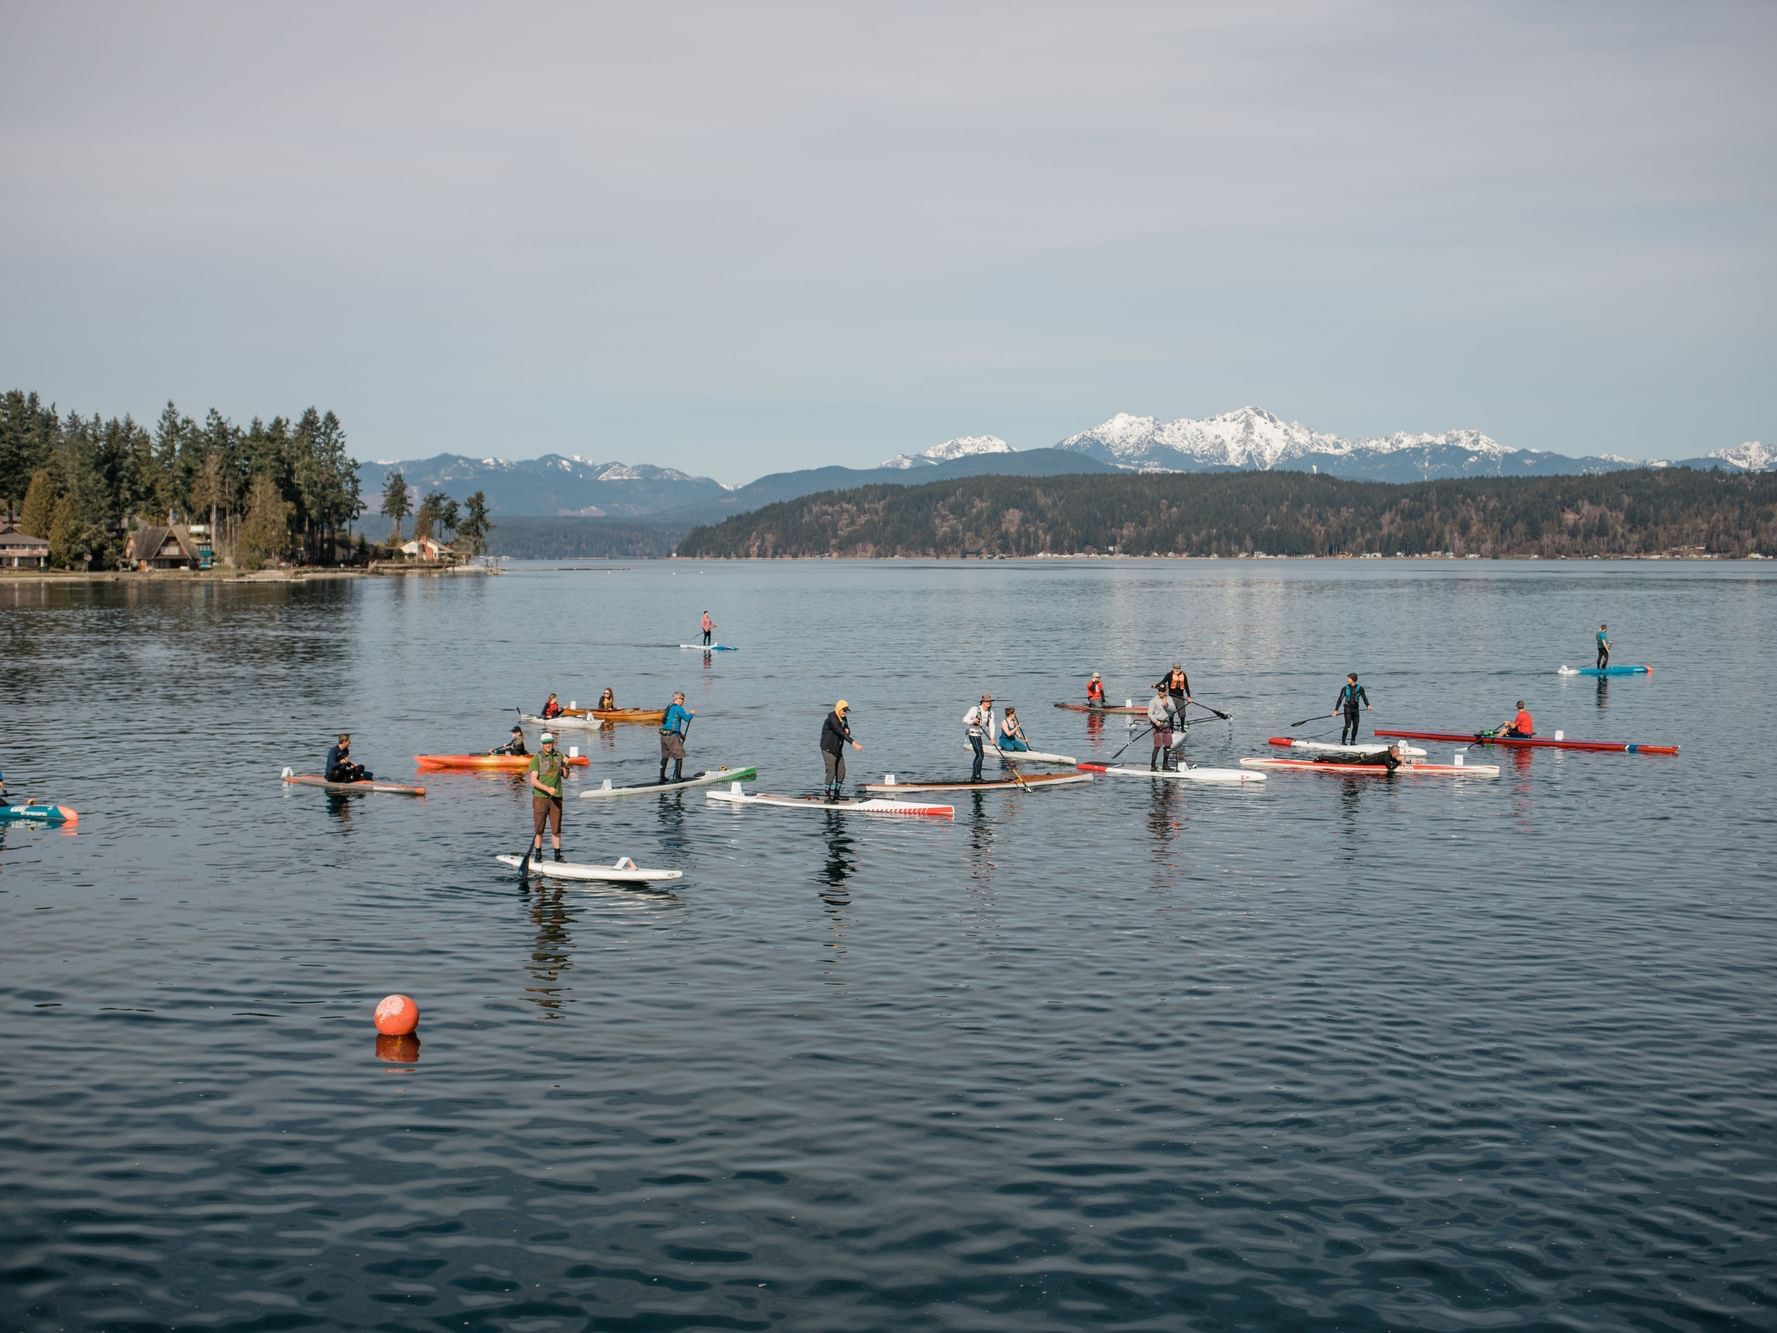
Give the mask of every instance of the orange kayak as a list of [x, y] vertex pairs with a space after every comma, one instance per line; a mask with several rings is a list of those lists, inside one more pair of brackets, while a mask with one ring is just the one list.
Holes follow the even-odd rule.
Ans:
[[[421, 769], [467, 769], [522, 770], [527, 768], [533, 755], [447, 754], [414, 755], [417, 766]], [[587, 766], [590, 759], [586, 756], [570, 757], [563, 755], [564, 763], [573, 766]]]

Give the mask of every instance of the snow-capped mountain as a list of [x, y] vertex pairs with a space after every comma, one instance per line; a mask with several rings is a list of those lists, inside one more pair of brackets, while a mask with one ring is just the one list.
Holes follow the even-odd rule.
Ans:
[[992, 435], [957, 437], [914, 454], [899, 453], [877, 465], [881, 468], [905, 469], [934, 465], [964, 457], [986, 454], [1012, 453], [1012, 447], [1002, 439]]
[[1777, 447], [1756, 441], [1748, 441], [1736, 446], [1710, 452], [1705, 458], [1719, 465], [1724, 464], [1729, 467], [1750, 472], [1777, 470]]
[[1646, 464], [1606, 456], [1570, 457], [1543, 451], [1512, 449], [1476, 430], [1458, 429], [1434, 434], [1405, 432], [1355, 440], [1314, 430], [1298, 422], [1286, 422], [1263, 409], [1249, 407], [1207, 418], [1166, 421], [1120, 413], [1098, 426], [1062, 440], [1057, 448], [1083, 453], [1129, 471], [1298, 470], [1328, 473], [1352, 479], [1402, 481], [1485, 475], [1520, 475], [1612, 471]]

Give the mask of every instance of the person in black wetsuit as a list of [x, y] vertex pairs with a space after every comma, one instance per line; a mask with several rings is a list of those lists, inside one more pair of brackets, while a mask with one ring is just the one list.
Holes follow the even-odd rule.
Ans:
[[374, 775], [350, 759], [349, 754], [351, 737], [349, 733], [340, 733], [336, 744], [329, 750], [324, 771], [325, 779], [330, 782], [345, 783], [371, 780]]
[[1359, 755], [1324, 755], [1315, 757], [1318, 763], [1334, 763], [1342, 765], [1362, 765], [1384, 767], [1391, 773], [1400, 768], [1403, 762], [1400, 753], [1399, 742], [1392, 744], [1385, 750]]
[[1358, 683], [1358, 673], [1348, 673], [1331, 715], [1336, 716], [1343, 712], [1344, 718], [1340, 744], [1348, 745], [1357, 742], [1359, 731], [1359, 705], [1366, 709], [1371, 708], [1364, 687]]
[[1182, 730], [1188, 726], [1188, 720], [1185, 716], [1185, 705], [1193, 701], [1187, 674], [1179, 663], [1175, 662], [1167, 673], [1153, 687], [1166, 696], [1176, 719], [1176, 728]]
[[824, 793], [831, 799], [838, 799], [845, 776], [844, 748], [848, 743], [855, 751], [863, 748], [853, 737], [850, 728], [849, 717], [850, 705], [843, 699], [837, 702], [833, 710], [824, 720], [820, 741], [824, 770]]

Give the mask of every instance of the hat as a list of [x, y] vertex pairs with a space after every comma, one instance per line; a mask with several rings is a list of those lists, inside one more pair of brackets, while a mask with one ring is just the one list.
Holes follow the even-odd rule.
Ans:
[[551, 733], [546, 731], [541, 734], [540, 739], [540, 743], [553, 743], [556, 737]]
[[516, 723], [511, 729], [512, 733], [517, 734], [522, 734], [523, 730], [522, 726]]
[[850, 707], [849, 703], [842, 699], [836, 702], [834, 712], [840, 714], [845, 713]]

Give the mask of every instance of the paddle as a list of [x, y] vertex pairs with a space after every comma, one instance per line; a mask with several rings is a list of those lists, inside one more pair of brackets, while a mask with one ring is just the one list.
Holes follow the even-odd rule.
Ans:
[[1128, 747], [1155, 730], [1155, 725], [1150, 721], [1144, 730], [1133, 737], [1109, 757], [1112, 762], [1121, 755]]
[[1006, 756], [995, 741], [989, 738], [988, 743], [1000, 759], [1003, 768], [1011, 774], [1020, 787], [1027, 792], [1032, 789], [1019, 772], [1016, 766], [1007, 760]]
[[1327, 715], [1317, 714], [1308, 718], [1288, 724], [1291, 729], [1300, 727], [1319, 720]]
[[1201, 703], [1194, 699], [1190, 699], [1188, 703], [1204, 709], [1218, 718], [1222, 720], [1231, 720], [1231, 714]]

